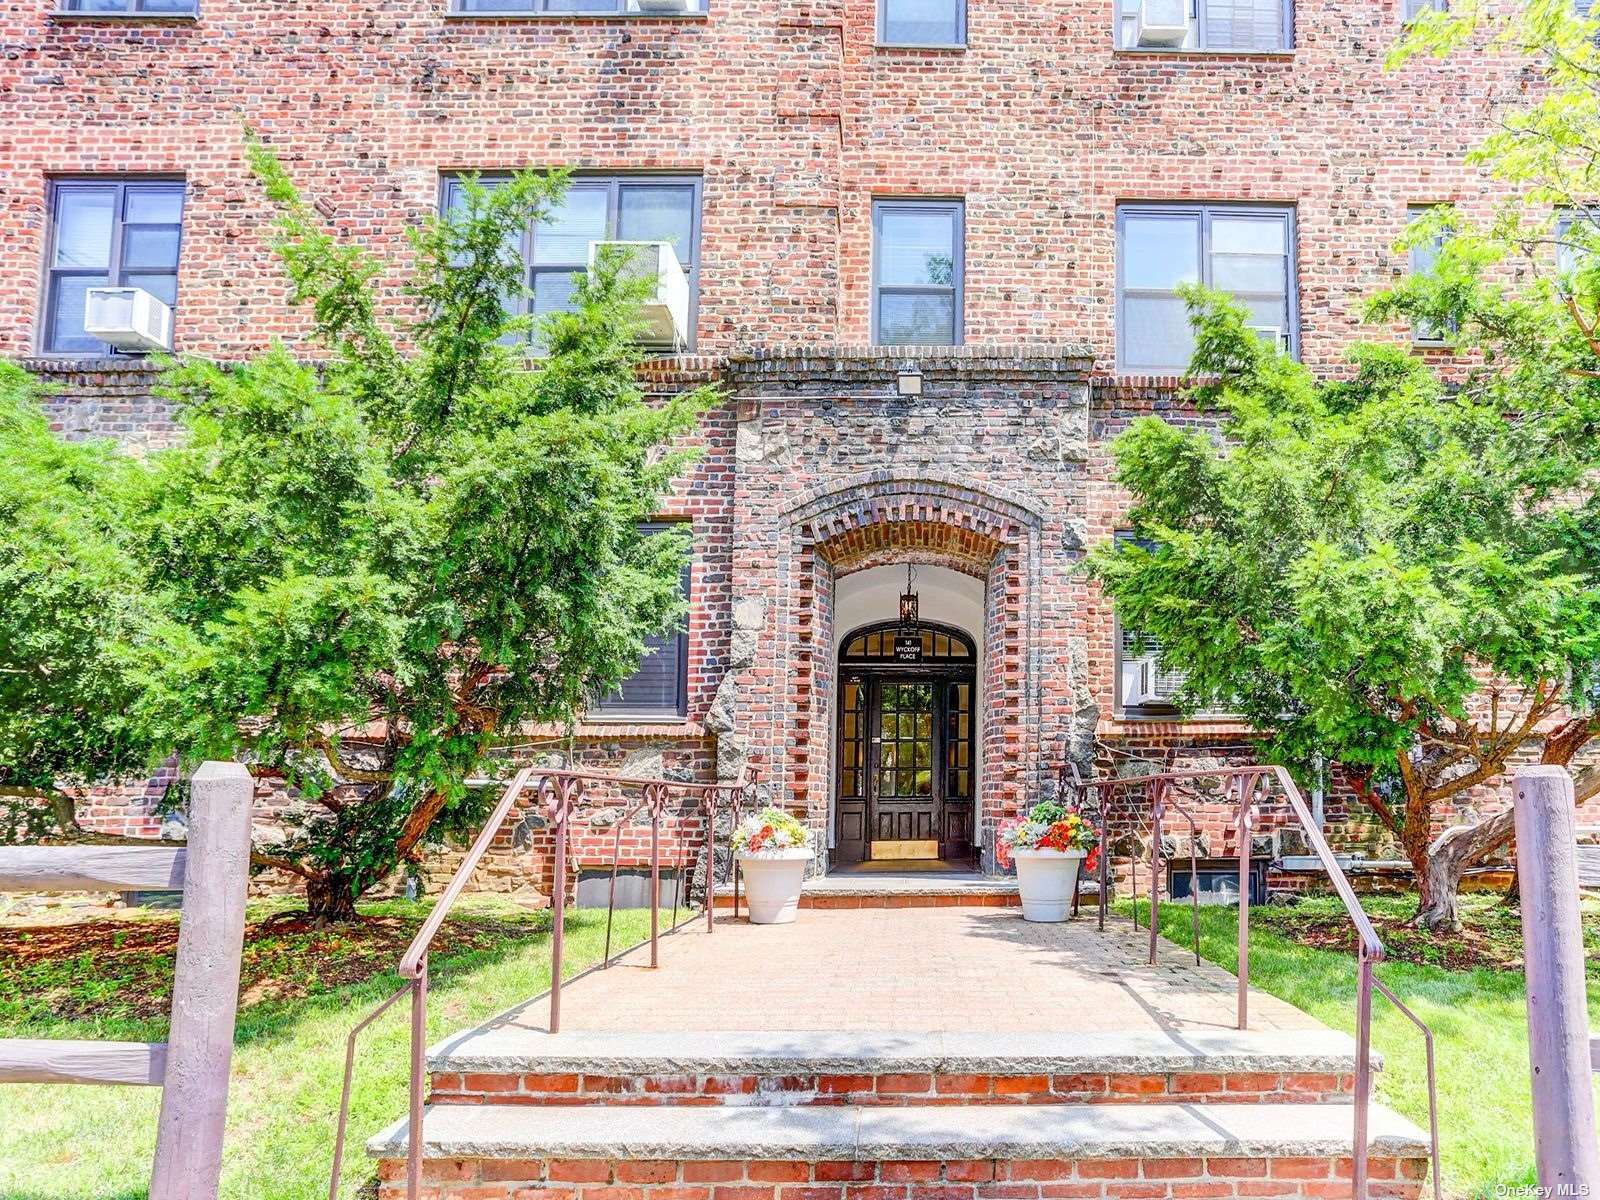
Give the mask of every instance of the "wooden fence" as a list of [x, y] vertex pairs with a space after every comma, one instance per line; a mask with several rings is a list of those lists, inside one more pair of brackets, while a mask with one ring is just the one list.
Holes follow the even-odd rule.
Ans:
[[207, 762], [193, 774], [187, 845], [0, 847], [0, 892], [181, 889], [183, 896], [168, 1043], [148, 1043], [22, 1039], [0, 1040], [0, 1083], [58, 1083], [147, 1085], [163, 1087], [149, 1200], [204, 1200], [217, 1197], [238, 992], [248, 871], [253, 781], [242, 764]]

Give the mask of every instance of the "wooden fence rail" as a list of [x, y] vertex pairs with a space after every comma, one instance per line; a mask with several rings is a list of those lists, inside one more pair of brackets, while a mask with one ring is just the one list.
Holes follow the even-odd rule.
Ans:
[[187, 846], [81, 846], [0, 848], [0, 891], [148, 890], [181, 889], [183, 893], [169, 1036], [167, 1044], [25, 1039], [0, 1040], [0, 1083], [61, 1083], [151, 1085], [163, 1087], [149, 1200], [215, 1200], [219, 1184], [225, 1114], [238, 993], [248, 869], [253, 780], [241, 764], [207, 762], [193, 774]]

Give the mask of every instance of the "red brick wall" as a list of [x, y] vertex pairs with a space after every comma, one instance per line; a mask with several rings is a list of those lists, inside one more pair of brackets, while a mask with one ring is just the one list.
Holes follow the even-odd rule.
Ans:
[[58, 172], [181, 173], [190, 183], [176, 336], [182, 349], [227, 355], [304, 331], [264, 248], [264, 205], [242, 169], [239, 129], [247, 121], [278, 147], [301, 184], [326, 203], [335, 227], [383, 253], [400, 251], [402, 230], [438, 204], [440, 171], [529, 165], [700, 172], [705, 179], [699, 349], [867, 340], [871, 197], [930, 193], [966, 198], [966, 335], [969, 342], [1086, 340], [1107, 363], [1112, 332], [1115, 203], [1125, 199], [1271, 200], [1297, 206], [1304, 357], [1331, 365], [1356, 329], [1355, 305], [1398, 265], [1390, 249], [1410, 203], [1453, 198], [1481, 208], [1489, 185], [1458, 160], [1484, 129], [1489, 105], [1524, 87], [1515, 66], [1471, 54], [1385, 73], [1382, 55], [1399, 28], [1399, 0], [1359, 5], [1301, 0], [1292, 54], [1243, 56], [1114, 51], [1109, 0], [1070, 0], [1045, 12], [1026, 0], [974, 4], [966, 52], [876, 49], [871, 0], [712, 0], [709, 20], [446, 20], [444, 0], [207, 2], [197, 23], [52, 20], [53, 0], [3, 0], [7, 53], [0, 63], [0, 276], [0, 353], [25, 354], [34, 346], [47, 176]]

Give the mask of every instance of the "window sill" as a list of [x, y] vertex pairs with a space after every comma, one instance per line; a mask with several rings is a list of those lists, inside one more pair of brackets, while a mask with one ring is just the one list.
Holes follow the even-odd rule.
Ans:
[[118, 13], [104, 12], [70, 12], [54, 11], [46, 14], [47, 20], [53, 23], [73, 24], [84, 23], [182, 25], [197, 25], [199, 21], [198, 13], [165, 13], [143, 12]]
[[1201, 60], [1259, 60], [1279, 62], [1293, 61], [1296, 51], [1292, 48], [1273, 50], [1251, 49], [1196, 49], [1153, 47], [1115, 47], [1113, 51], [1113, 58], [1167, 58]]
[[470, 24], [484, 22], [504, 23], [531, 22], [575, 22], [579, 23], [600, 22], [708, 22], [710, 13], [702, 11], [660, 12], [459, 12], [453, 11], [441, 14], [447, 23], [463, 23]]
[[968, 48], [966, 43], [941, 44], [905, 43], [898, 43], [877, 41], [874, 49], [886, 51], [927, 51], [937, 53], [964, 53]]
[[1147, 733], [1159, 728], [1168, 727], [1180, 729], [1187, 733], [1251, 734], [1256, 731], [1239, 717], [1220, 713], [1197, 713], [1186, 716], [1176, 711], [1164, 713], [1117, 710], [1108, 718], [1102, 718], [1100, 733]]

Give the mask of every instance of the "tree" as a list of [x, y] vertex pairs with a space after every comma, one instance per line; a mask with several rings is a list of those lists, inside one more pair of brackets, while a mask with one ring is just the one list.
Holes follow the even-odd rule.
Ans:
[[[1442, 208], [1417, 236], [1443, 235], [1443, 262], [1437, 278], [1410, 280], [1382, 302], [1376, 312], [1434, 320], [1454, 329], [1456, 344], [1480, 356], [1469, 385], [1525, 393], [1545, 388], [1566, 396], [1576, 415], [1573, 436], [1594, 435], [1596, 415], [1595, 371], [1600, 370], [1600, 197], [1600, 16], [1570, 0], [1532, 0], [1513, 8], [1460, 0], [1444, 10], [1423, 13], [1391, 52], [1389, 66], [1399, 68], [1421, 55], [1501, 53], [1521, 57], [1541, 79], [1532, 99], [1502, 113], [1498, 129], [1468, 155], [1468, 162], [1484, 168], [1506, 192], [1493, 218], [1476, 224], [1452, 208]], [[1593, 689], [1575, 698], [1575, 709], [1547, 733], [1541, 756], [1543, 762], [1567, 766], [1600, 732], [1600, 694]], [[1574, 779], [1580, 802], [1600, 792], [1600, 765], [1591, 764]], [[1524, 281], [1512, 302], [1484, 285], [1496, 274]]]
[[[1124, 623], [1158, 642], [1163, 665], [1187, 673], [1181, 704], [1235, 711], [1262, 733], [1267, 756], [1302, 771], [1320, 754], [1353, 772], [1363, 800], [1403, 845], [1421, 892], [1417, 922], [1428, 928], [1457, 925], [1455, 893], [1462, 869], [1502, 838], [1493, 828], [1454, 837], [1432, 852], [1432, 823], [1445, 803], [1496, 777], [1545, 723], [1593, 686], [1600, 657], [1600, 519], [1591, 482], [1600, 464], [1591, 381], [1558, 373], [1562, 388], [1546, 388], [1541, 361], [1549, 342], [1465, 387], [1448, 388], [1398, 346], [1355, 346], [1352, 378], [1326, 382], [1256, 339], [1240, 309], [1218, 294], [1194, 290], [1187, 296], [1197, 331], [1192, 401], [1219, 416], [1219, 438], [1144, 417], [1113, 443], [1118, 479], [1133, 494], [1130, 522], [1139, 539], [1097, 547], [1090, 561]], [[1485, 310], [1491, 291], [1480, 280], [1469, 305], [1453, 263], [1427, 293], [1436, 298], [1456, 287], [1454, 317]], [[1383, 299], [1374, 312], [1410, 310], [1421, 292]], [[1534, 313], [1501, 296], [1501, 317], [1531, 318]]]
[[[180, 411], [187, 438], [135, 471], [119, 514], [144, 589], [182, 630], [182, 651], [143, 671], [136, 709], [183, 758], [238, 757], [292, 789], [301, 802], [281, 840], [256, 846], [255, 861], [302, 878], [314, 916], [350, 917], [357, 896], [421, 852], [428, 839], [475, 822], [482, 809], [466, 785], [527, 722], [568, 722], [638, 666], [645, 637], [676, 622], [686, 538], [640, 533], [690, 455], [677, 445], [713, 397], [706, 389], [648, 402], [637, 383], [640, 284], [621, 258], [603, 255], [594, 279], [576, 281], [575, 311], [533, 322], [508, 313], [505, 298], [523, 293], [523, 268], [511, 246], [562, 195], [566, 177], [525, 172], [496, 187], [466, 186], [460, 210], [422, 223], [404, 271], [328, 234], [271, 151], [250, 139], [250, 163], [278, 213], [276, 247], [298, 302], [309, 306], [324, 361], [304, 364], [279, 345], [235, 367], [190, 358], [169, 367], [160, 386]], [[400, 323], [390, 280], [399, 273], [415, 321]], [[525, 354], [531, 330], [542, 354]]]
[[107, 443], [71, 443], [54, 436], [40, 411], [41, 388], [31, 376], [11, 363], [0, 363], [0, 660], [0, 841], [39, 837], [53, 825], [76, 828], [68, 789], [138, 771], [160, 755], [152, 730], [136, 715], [144, 678], [181, 632], [164, 621], [158, 599], [143, 588], [139, 564], [127, 546], [120, 512], [131, 465]]

